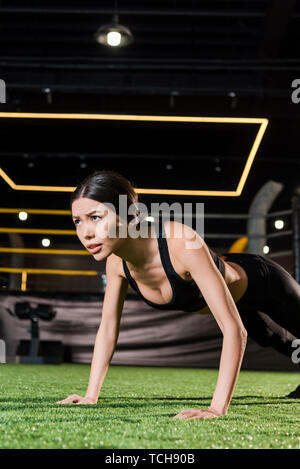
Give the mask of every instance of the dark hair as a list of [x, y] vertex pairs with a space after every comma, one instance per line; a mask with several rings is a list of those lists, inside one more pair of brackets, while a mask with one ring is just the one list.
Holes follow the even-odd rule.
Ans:
[[[119, 215], [119, 195], [127, 195], [127, 213], [129, 205], [138, 203], [138, 196], [129, 180], [117, 172], [110, 170], [97, 170], [87, 177], [80, 183], [72, 194], [70, 200], [70, 209], [74, 201], [82, 197], [93, 199], [102, 203], [108, 202], [114, 205], [117, 214]], [[135, 218], [135, 215], [127, 215], [129, 221]]]

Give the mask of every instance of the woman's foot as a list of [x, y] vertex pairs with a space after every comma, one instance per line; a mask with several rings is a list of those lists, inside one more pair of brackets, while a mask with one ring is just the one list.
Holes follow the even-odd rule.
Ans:
[[284, 397], [286, 398], [300, 398], [300, 385], [298, 385], [298, 387], [293, 391], [289, 394]]

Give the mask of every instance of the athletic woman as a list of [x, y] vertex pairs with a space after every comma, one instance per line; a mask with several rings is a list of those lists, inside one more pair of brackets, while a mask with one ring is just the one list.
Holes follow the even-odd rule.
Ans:
[[[290, 358], [295, 350], [292, 345], [293, 340], [300, 335], [300, 286], [288, 272], [275, 262], [264, 256], [244, 253], [229, 253], [219, 256], [212, 251], [196, 231], [186, 225], [173, 221], [162, 221], [155, 223], [156, 233], [153, 237], [151, 223], [147, 224], [147, 236], [130, 237], [130, 226], [142, 227], [138, 210], [125, 220], [118, 212], [120, 194], [125, 196], [127, 207], [138, 207], [138, 196], [130, 182], [115, 171], [96, 171], [82, 182], [71, 196], [72, 216], [80, 242], [92, 253], [96, 261], [106, 260], [106, 287], [103, 303], [101, 323], [96, 336], [88, 387], [85, 397], [72, 394], [57, 404], [96, 404], [107, 371], [116, 347], [124, 301], [130, 285], [146, 303], [155, 308], [165, 310], [179, 310], [204, 314], [213, 314], [223, 335], [223, 342], [217, 383], [209, 408], [184, 410], [173, 417], [180, 418], [212, 418], [221, 416], [227, 413], [240, 370], [248, 335], [262, 346], [270, 346]], [[299, 386], [290, 397], [300, 397]], [[121, 226], [125, 233], [121, 237]]]

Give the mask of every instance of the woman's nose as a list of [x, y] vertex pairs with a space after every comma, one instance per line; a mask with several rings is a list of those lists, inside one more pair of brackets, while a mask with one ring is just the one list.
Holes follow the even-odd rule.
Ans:
[[84, 237], [85, 239], [89, 239], [94, 237], [94, 231], [91, 226], [87, 226], [85, 229], [84, 233]]

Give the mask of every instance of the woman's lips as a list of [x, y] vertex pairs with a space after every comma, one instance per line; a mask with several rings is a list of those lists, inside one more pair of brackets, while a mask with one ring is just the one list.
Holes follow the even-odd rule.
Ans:
[[102, 244], [100, 245], [98, 245], [92, 248], [88, 248], [88, 249], [92, 254], [96, 253], [101, 250], [102, 246]]

